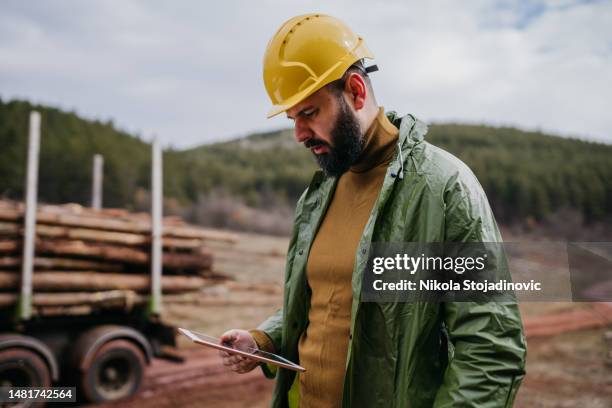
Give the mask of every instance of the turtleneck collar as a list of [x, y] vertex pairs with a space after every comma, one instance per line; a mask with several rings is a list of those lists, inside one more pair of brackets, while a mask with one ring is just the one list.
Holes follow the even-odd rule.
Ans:
[[365, 140], [363, 149], [360, 155], [354, 164], [350, 167], [350, 171], [354, 173], [363, 173], [379, 165], [389, 163], [393, 156], [395, 149], [399, 131], [388, 119], [384, 112], [384, 108], [380, 107], [377, 115], [364, 136]]

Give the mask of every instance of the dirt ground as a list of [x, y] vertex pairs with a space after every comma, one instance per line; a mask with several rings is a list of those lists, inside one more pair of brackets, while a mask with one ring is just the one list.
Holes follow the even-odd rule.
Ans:
[[[609, 355], [612, 351], [612, 339], [606, 340], [606, 333], [612, 333], [612, 304], [568, 303], [531, 303], [521, 304], [528, 342], [527, 375], [517, 397], [515, 407], [562, 407], [607, 408], [612, 406], [612, 366]], [[284, 238], [247, 234], [237, 234], [238, 240], [235, 245], [217, 244], [213, 248], [215, 259], [215, 270], [233, 276], [235, 281], [213, 286], [196, 295], [190, 295], [165, 306], [164, 317], [167, 322], [217, 336], [230, 328], [252, 328], [279, 308], [282, 302], [282, 283], [284, 268], [284, 256], [288, 241]], [[184, 338], [179, 337], [179, 351], [185, 358], [184, 364], [158, 360], [149, 368], [141, 393], [130, 400], [112, 404], [114, 408], [150, 407], [267, 407], [274, 383], [264, 378], [259, 369], [245, 375], [235, 374], [222, 366], [216, 352], [194, 345]]]

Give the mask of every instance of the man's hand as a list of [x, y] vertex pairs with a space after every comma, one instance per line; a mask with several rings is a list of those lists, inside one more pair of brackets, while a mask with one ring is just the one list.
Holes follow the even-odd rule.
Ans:
[[[249, 332], [245, 330], [240, 330], [234, 329], [226, 332], [220, 338], [221, 342], [237, 349], [250, 352], [254, 349], [258, 349], [257, 344]], [[258, 362], [239, 355], [229, 353], [225, 351], [220, 351], [220, 356], [222, 357], [224, 365], [229, 367], [234, 371], [238, 373], [245, 373], [251, 371], [257, 366]]]

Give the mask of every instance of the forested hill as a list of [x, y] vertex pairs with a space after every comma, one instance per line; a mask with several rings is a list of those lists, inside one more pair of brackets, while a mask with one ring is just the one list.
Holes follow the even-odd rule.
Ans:
[[[612, 146], [505, 128], [445, 124], [431, 126], [426, 139], [458, 156], [473, 169], [486, 191], [499, 221], [508, 222], [530, 218], [537, 220], [563, 208], [573, 209], [582, 214], [587, 221], [601, 220], [612, 215]], [[76, 202], [87, 204], [90, 196], [91, 163], [93, 154], [100, 153], [105, 157], [104, 206], [138, 207], [149, 185], [150, 146], [135, 136], [117, 129], [112, 123], [85, 120], [72, 113], [19, 101], [0, 101], [0, 196], [21, 200], [23, 195], [28, 115], [32, 108], [42, 112], [42, 137], [40, 155], [39, 198], [48, 202]], [[270, 209], [281, 202], [292, 206], [306, 186], [315, 167], [310, 152], [294, 143], [290, 130], [250, 135], [241, 139], [184, 150], [167, 150], [164, 154], [164, 193], [177, 208], [191, 208], [204, 197], [219, 194], [238, 199], [250, 206]]]

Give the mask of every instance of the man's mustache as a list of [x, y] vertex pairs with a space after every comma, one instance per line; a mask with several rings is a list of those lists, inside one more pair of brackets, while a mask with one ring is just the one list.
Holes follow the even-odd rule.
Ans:
[[307, 148], [310, 148], [318, 146], [325, 146], [330, 147], [328, 143], [312, 138], [314, 139], [310, 139], [304, 142], [304, 146]]

